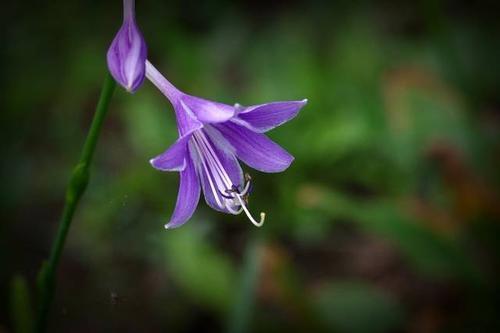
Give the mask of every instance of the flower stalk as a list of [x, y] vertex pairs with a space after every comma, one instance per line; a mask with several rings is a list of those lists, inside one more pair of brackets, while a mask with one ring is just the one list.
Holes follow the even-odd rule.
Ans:
[[39, 332], [46, 332], [48, 314], [53, 297], [55, 288], [55, 276], [68, 232], [76, 209], [80, 199], [86, 190], [90, 174], [89, 170], [104, 120], [108, 110], [111, 98], [116, 87], [116, 83], [110, 74], [107, 74], [102, 87], [101, 93], [89, 131], [84, 144], [80, 159], [73, 171], [67, 187], [64, 207], [61, 219], [54, 242], [52, 246], [49, 258], [43, 265], [39, 273], [38, 281], [39, 301], [36, 330]]

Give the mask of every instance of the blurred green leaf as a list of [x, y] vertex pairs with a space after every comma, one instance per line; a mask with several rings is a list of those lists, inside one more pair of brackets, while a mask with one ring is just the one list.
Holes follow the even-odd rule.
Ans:
[[334, 282], [321, 288], [315, 298], [315, 305], [321, 317], [332, 331], [341, 333], [345, 332], [354, 333], [370, 332], [372, 333], [393, 331], [400, 327], [404, 318], [404, 312], [400, 305], [387, 295], [381, 291], [365, 283], [348, 281], [349, 282]]
[[166, 98], [165, 98], [158, 92], [144, 89], [131, 96], [122, 96], [124, 101], [124, 116], [127, 129], [127, 136], [137, 156], [151, 158], [162, 152], [177, 139], [178, 135], [177, 129], [172, 107]]
[[231, 333], [241, 333], [250, 331], [251, 320], [255, 306], [256, 291], [262, 266], [263, 256], [263, 249], [261, 240], [253, 238], [247, 246], [245, 253], [244, 265], [239, 275], [238, 289], [234, 292], [234, 301], [231, 307], [228, 323], [228, 327], [227, 331]]
[[15, 333], [29, 333], [33, 332], [34, 324], [33, 318], [33, 313], [29, 290], [27, 283], [24, 277], [20, 275], [15, 275], [11, 281], [10, 298], [11, 317]]
[[178, 229], [172, 230], [166, 234], [164, 241], [166, 257], [166, 263], [169, 273], [178, 285], [186, 291], [195, 301], [220, 311], [226, 311], [234, 299], [233, 296], [237, 286], [237, 275], [233, 266], [229, 260], [223, 253], [216, 249], [205, 231], [207, 230], [201, 226], [208, 221], [201, 221], [194, 219], [189, 224]]
[[444, 237], [425, 227], [423, 223], [390, 201], [380, 199], [369, 201], [356, 200], [337, 192], [325, 191], [322, 208], [335, 218], [347, 218], [363, 229], [384, 238], [399, 249], [416, 269], [423, 272], [437, 277], [456, 278], [472, 283], [480, 283], [482, 278], [480, 272], [472, 259], [458, 241]]

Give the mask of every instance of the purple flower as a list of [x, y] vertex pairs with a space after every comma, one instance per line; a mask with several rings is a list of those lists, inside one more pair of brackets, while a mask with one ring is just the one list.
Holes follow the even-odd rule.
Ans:
[[135, 20], [134, 0], [123, 0], [124, 12], [123, 24], [115, 37], [107, 53], [107, 59], [108, 67], [114, 79], [128, 91], [132, 93], [137, 90], [144, 80], [145, 74], [145, 62], [147, 58], [147, 50], [145, 42], [141, 32], [137, 26]]
[[149, 61], [146, 61], [146, 76], [171, 102], [175, 111], [180, 137], [170, 148], [150, 161], [153, 167], [159, 170], [180, 172], [180, 187], [175, 210], [166, 228], [173, 228], [181, 226], [191, 217], [198, 203], [201, 188], [208, 205], [214, 209], [225, 213], [238, 214], [244, 211], [254, 225], [260, 226], [264, 223], [265, 214], [261, 212], [260, 221], [254, 220], [247, 207], [250, 190], [250, 176], [243, 174], [238, 159], [254, 169], [265, 172], [282, 172], [294, 161], [292, 156], [262, 133], [267, 131], [293, 118], [308, 100], [296, 101], [276, 102], [246, 107], [238, 105], [232, 106], [203, 99], [185, 94], [177, 89], [158, 72]]

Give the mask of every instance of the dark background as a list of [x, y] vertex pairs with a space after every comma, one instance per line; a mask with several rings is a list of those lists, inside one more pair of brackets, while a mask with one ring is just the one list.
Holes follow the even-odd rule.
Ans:
[[[157, 172], [147, 162], [171, 144], [177, 137], [172, 108], [148, 81], [134, 96], [117, 89], [96, 152], [90, 185], [77, 211], [58, 272], [57, 291], [50, 318], [49, 332], [290, 332], [499, 332], [500, 132], [500, 27], [496, 2], [418, 1], [414, 2], [324, 1], [251, 1], [142, 1], [137, 2], [137, 18], [148, 44], [150, 60], [180, 89], [195, 95], [227, 103], [255, 104], [269, 101], [309, 98], [309, 103], [294, 120], [269, 134], [297, 158], [284, 174], [263, 174], [246, 168], [255, 180], [250, 209], [268, 212], [268, 221], [257, 230], [242, 216], [229, 216], [210, 210], [203, 201], [192, 219], [179, 230], [163, 230], [177, 198], [178, 174]], [[80, 151], [106, 71], [105, 53], [121, 22], [121, 1], [55, 1], [47, 2], [12, 1], [1, 4], [1, 118], [0, 332], [15, 332], [15, 326], [29, 326], [29, 311], [15, 311], [15, 304], [36, 303], [36, 275], [51, 246], [63, 204], [65, 186]], [[28, 294], [23, 293], [22, 278], [27, 282]]]

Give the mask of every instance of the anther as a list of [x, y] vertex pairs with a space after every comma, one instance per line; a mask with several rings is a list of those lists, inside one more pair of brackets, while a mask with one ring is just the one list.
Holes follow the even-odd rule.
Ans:
[[232, 199], [230, 200], [234, 199], [234, 197], [223, 193], [219, 190], [218, 191], [219, 193], [222, 197], [228, 199]]

